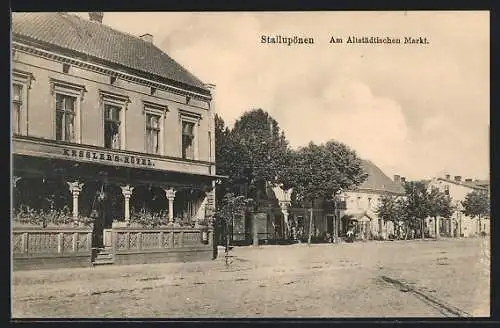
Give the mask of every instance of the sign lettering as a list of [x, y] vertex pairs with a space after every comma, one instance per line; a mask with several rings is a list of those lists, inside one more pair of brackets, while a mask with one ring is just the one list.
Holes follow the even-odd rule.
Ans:
[[99, 152], [79, 150], [79, 151], [72, 149], [63, 149], [63, 153], [65, 156], [77, 158], [85, 158], [90, 160], [99, 161], [104, 161], [120, 163], [133, 164], [139, 166], [153, 167], [154, 163], [150, 159], [142, 157], [129, 155], [121, 155]]

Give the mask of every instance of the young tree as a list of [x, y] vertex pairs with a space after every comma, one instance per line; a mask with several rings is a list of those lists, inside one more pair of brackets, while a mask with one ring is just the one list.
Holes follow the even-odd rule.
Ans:
[[426, 187], [423, 182], [408, 182], [404, 185], [406, 197], [405, 215], [409, 221], [407, 227], [419, 228], [421, 239], [425, 238], [423, 233], [425, 218], [429, 217], [429, 206], [428, 195]]
[[295, 152], [291, 160], [291, 165], [287, 171], [286, 185], [292, 187], [298, 198], [308, 203], [311, 215], [309, 222], [310, 226], [308, 238], [309, 245], [311, 241], [312, 225], [312, 215], [315, 201], [319, 199], [330, 200], [340, 190], [352, 188], [360, 184], [366, 179], [367, 175], [363, 170], [361, 166], [361, 162], [356, 153], [345, 145], [334, 141], [329, 141], [325, 144], [317, 145], [311, 142], [308, 146], [301, 148]]
[[217, 208], [216, 213], [216, 217], [224, 223], [226, 235], [225, 237], [226, 243], [225, 247], [226, 261], [226, 265], [228, 260], [229, 249], [230, 231], [229, 226], [233, 224], [235, 216], [240, 215], [244, 215], [247, 207], [251, 200], [243, 196], [236, 196], [232, 193], [228, 193], [224, 195], [221, 201], [221, 205]]
[[489, 216], [490, 210], [490, 196], [487, 190], [474, 190], [466, 195], [465, 199], [462, 203], [464, 210], [464, 215], [472, 217], [478, 217], [478, 222], [480, 228], [481, 226], [481, 217]]
[[437, 188], [432, 188], [428, 194], [428, 212], [429, 216], [434, 218], [435, 230], [435, 239], [439, 238], [439, 217], [450, 218], [453, 212], [451, 202], [451, 198]]
[[379, 218], [385, 221], [389, 221], [394, 223], [394, 224], [400, 220], [402, 216], [402, 210], [404, 209], [403, 204], [398, 197], [388, 194], [384, 194], [380, 199], [378, 208], [376, 209], [376, 213]]

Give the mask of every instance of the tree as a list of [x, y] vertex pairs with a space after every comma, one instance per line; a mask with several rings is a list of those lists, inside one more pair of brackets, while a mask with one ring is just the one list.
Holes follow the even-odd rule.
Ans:
[[376, 210], [376, 213], [378, 217], [385, 221], [390, 221], [394, 223], [400, 220], [404, 216], [403, 212], [405, 207], [404, 203], [400, 197], [394, 196], [389, 194], [385, 194], [380, 198], [379, 205]]
[[232, 193], [228, 193], [224, 195], [221, 201], [221, 205], [217, 208], [216, 213], [216, 217], [224, 223], [226, 235], [225, 237], [226, 241], [225, 249], [226, 259], [226, 264], [228, 264], [229, 244], [230, 237], [229, 230], [230, 232], [229, 226], [233, 224], [235, 216], [240, 215], [244, 215], [247, 206], [251, 200], [243, 196], [236, 196]]
[[356, 153], [344, 144], [333, 141], [329, 141], [325, 144], [317, 145], [311, 142], [308, 146], [301, 148], [294, 153], [291, 159], [291, 164], [286, 172], [287, 178], [285, 183], [287, 187], [293, 187], [294, 193], [303, 203], [308, 202], [311, 213], [310, 220], [310, 226], [308, 238], [309, 245], [311, 240], [312, 213], [315, 201], [320, 199], [327, 200], [331, 200], [338, 191], [352, 188], [360, 184], [366, 179], [367, 175], [362, 169], [361, 162]]
[[475, 190], [467, 194], [462, 204], [464, 208], [464, 215], [472, 217], [478, 217], [478, 222], [480, 228], [481, 226], [481, 217], [489, 216], [490, 212], [490, 196], [487, 190]]
[[408, 221], [407, 228], [418, 228], [420, 231], [420, 235], [422, 239], [424, 238], [424, 234], [423, 234], [425, 218], [429, 217], [429, 205], [427, 189], [423, 182], [406, 182], [404, 186], [405, 190], [406, 198], [405, 211], [405, 215]]
[[261, 201], [266, 195], [266, 187], [280, 185], [280, 177], [283, 177], [283, 171], [289, 166], [290, 152], [289, 146], [284, 134], [280, 129], [277, 121], [262, 109], [256, 109], [244, 113], [236, 122], [230, 134], [230, 142], [232, 146], [232, 154], [233, 168], [230, 173], [231, 175], [230, 181], [241, 187], [237, 194], [244, 194], [246, 197], [254, 199], [254, 211], [253, 215], [254, 229], [254, 245], [258, 245], [258, 240], [256, 223], [256, 219], [259, 209], [263, 206]]
[[451, 198], [447, 195], [438, 189], [433, 187], [428, 194], [428, 211], [429, 216], [434, 218], [435, 230], [435, 238], [439, 238], [439, 217], [450, 218], [453, 212], [451, 202]]

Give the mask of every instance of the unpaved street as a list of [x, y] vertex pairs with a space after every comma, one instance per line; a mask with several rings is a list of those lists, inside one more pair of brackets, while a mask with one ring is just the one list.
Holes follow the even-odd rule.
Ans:
[[330, 244], [281, 246], [237, 247], [231, 251], [232, 263], [226, 268], [222, 250], [218, 260], [208, 262], [121, 266], [106, 266], [93, 268], [14, 272], [12, 293], [13, 317], [261, 317], [354, 317], [358, 316], [395, 317], [420, 316], [424, 317], [467, 316], [489, 316], [489, 239], [473, 238], [414, 241], [372, 242], [334, 245]]

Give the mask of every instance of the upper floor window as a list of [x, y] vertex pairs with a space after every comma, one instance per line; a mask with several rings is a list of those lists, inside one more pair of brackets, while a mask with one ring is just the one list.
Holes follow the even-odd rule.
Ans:
[[27, 72], [23, 72], [18, 70], [14, 70], [12, 74], [11, 115], [11, 125], [13, 134], [27, 134], [27, 120], [28, 110], [27, 106], [28, 100], [28, 89], [30, 89], [33, 78], [32, 74]]
[[161, 116], [154, 114], [146, 114], [146, 152], [154, 154], [160, 154], [160, 124]]
[[75, 127], [76, 105], [76, 97], [62, 94], [56, 93], [56, 140], [72, 142], [75, 142]]
[[180, 119], [181, 123], [181, 138], [182, 158], [187, 159], [198, 160], [198, 125], [202, 115], [195, 113], [182, 110], [179, 110]]
[[114, 149], [126, 149], [126, 113], [127, 105], [130, 101], [127, 96], [111, 93], [106, 91], [100, 90], [99, 94], [100, 96], [103, 119], [103, 142], [105, 148]]
[[120, 127], [121, 123], [120, 118], [121, 107], [115, 105], [109, 104], [104, 104], [104, 147], [112, 149], [121, 149], [120, 131]]
[[23, 85], [19, 84], [13, 84], [12, 95], [12, 132], [15, 134], [21, 134], [21, 119], [23, 100]]
[[160, 105], [144, 101], [145, 127], [145, 148], [147, 153], [163, 155], [163, 137], [164, 131], [163, 127], [164, 123], [164, 118], [168, 109], [167, 106]]
[[194, 159], [194, 142], [195, 138], [194, 129], [195, 124], [191, 122], [183, 121], [182, 124], [182, 158], [187, 159]]
[[51, 79], [51, 88], [52, 92], [55, 96], [55, 140], [80, 143], [81, 141], [81, 121], [80, 104], [86, 91], [84, 86], [74, 84], [69, 82]]

